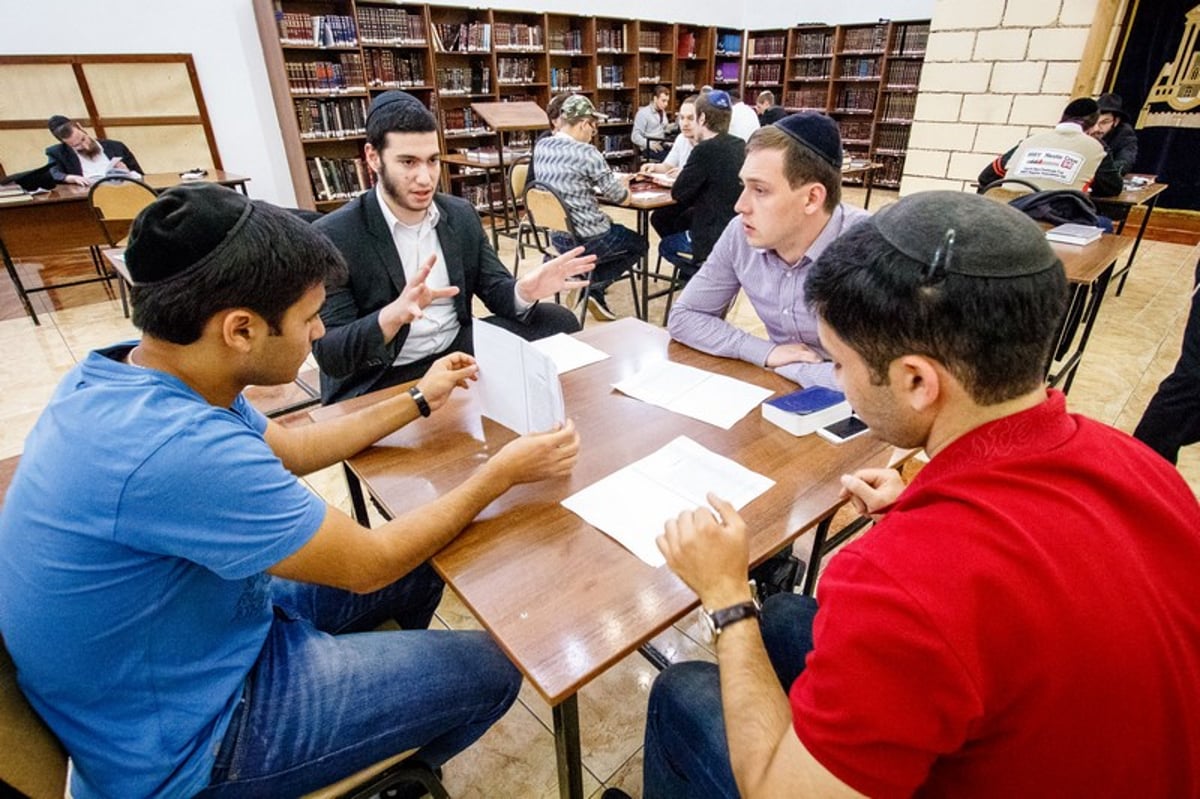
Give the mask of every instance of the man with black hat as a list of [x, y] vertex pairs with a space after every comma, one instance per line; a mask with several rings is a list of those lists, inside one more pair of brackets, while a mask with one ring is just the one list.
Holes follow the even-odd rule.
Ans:
[[[472, 358], [457, 352], [435, 363], [415, 387], [354, 414], [298, 428], [285, 428], [256, 412], [241, 393], [247, 384], [272, 385], [291, 381], [323, 328], [319, 314], [327, 280], [336, 280], [346, 267], [328, 240], [292, 214], [220, 186], [205, 184], [169, 189], [135, 219], [125, 257], [132, 283], [133, 320], [143, 338], [95, 351], [67, 374], [28, 438], [0, 516], [0, 633], [17, 666], [20, 687], [72, 757], [72, 796], [301, 796], [412, 747], [434, 769], [482, 735], [516, 698], [521, 677], [486, 634], [426, 630], [444, 588], [427, 560], [513, 484], [566, 475], [575, 462], [579, 440], [572, 427], [518, 439], [501, 448], [466, 481], [424, 507], [370, 530], [310, 492], [296, 477], [337, 463], [405, 424], [434, 412], [477, 372]], [[370, 632], [391, 618], [403, 631]]]
[[483, 319], [529, 340], [580, 329], [570, 309], [539, 301], [587, 283], [575, 277], [591, 271], [591, 260], [575, 249], [514, 279], [488, 242], [477, 213], [466, 199], [436, 191], [440, 178], [440, 151], [433, 114], [416, 98], [402, 91], [388, 91], [375, 98], [367, 113], [366, 161], [379, 180], [376, 186], [314, 224], [339, 248], [350, 270], [341, 281], [332, 284], [321, 314], [328, 333], [312, 347], [321, 371], [322, 402], [329, 403], [421, 377], [433, 362], [453, 351], [472, 352], [473, 298], [478, 297], [494, 315]]
[[[687, 285], [673, 307], [667, 326], [672, 337], [687, 345], [718, 356], [737, 358], [769, 368], [800, 385], [834, 386], [833, 367], [818, 338], [815, 318], [805, 308], [803, 280], [812, 264], [833, 240], [869, 216], [864, 210], [841, 203], [842, 144], [836, 123], [822, 113], [801, 112], [758, 130], [749, 139], [740, 175], [744, 187], [733, 210], [739, 215], [728, 223], [704, 264]], [[759, 338], [724, 320], [724, 315], [741, 289], [766, 327], [767, 339]]]
[[120, 141], [93, 138], [77, 123], [64, 116], [54, 115], [48, 121], [48, 129], [60, 142], [45, 149], [50, 162], [51, 174], [58, 183], [68, 183], [86, 186], [111, 172], [125, 172], [140, 176], [142, 170], [132, 152]]
[[679, 515], [657, 540], [670, 568], [696, 592], [715, 640], [717, 663], [683, 662], [661, 673], [650, 693], [644, 756], [645, 797], [824, 796], [1193, 796], [1200, 781], [1200, 671], [1200, 611], [1194, 598], [1195, 563], [1200, 563], [1199, 504], [1183, 479], [1154, 453], [1120, 432], [1067, 411], [1063, 394], [1046, 388], [1044, 370], [1068, 299], [1064, 271], [1038, 225], [1013, 209], [970, 193], [930, 192], [905, 197], [832, 243], [806, 277], [806, 290], [850, 404], [881, 438], [902, 447], [923, 447], [932, 459], [906, 488], [895, 470], [869, 469], [841, 477], [845, 496], [878, 524], [831, 559], [821, 578], [817, 600], [793, 594], [773, 595], [760, 610], [746, 581], [747, 532], [736, 510], [713, 493], [708, 507]]
[[1138, 149], [1137, 136], [1123, 109], [1122, 98], [1117, 94], [1107, 93], [1101, 95], [1097, 101], [1100, 113], [1096, 124], [1088, 133], [1101, 141], [1111, 156], [1117, 170], [1123, 176], [1131, 172], [1137, 159]]
[[1090, 98], [1077, 98], [1067, 105], [1057, 126], [1052, 130], [1036, 133], [994, 160], [979, 174], [978, 183], [981, 190], [996, 181], [1005, 178], [1017, 178], [1033, 184], [1041, 190], [1072, 189], [1089, 193], [1094, 197], [1109, 197], [1120, 193], [1123, 188], [1122, 178], [1111, 156], [1099, 142], [1088, 133], [1096, 124], [1100, 114], [1098, 103]]

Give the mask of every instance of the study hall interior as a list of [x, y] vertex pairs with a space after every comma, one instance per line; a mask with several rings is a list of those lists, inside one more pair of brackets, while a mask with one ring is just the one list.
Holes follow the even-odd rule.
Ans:
[[[354, 166], [362, 135], [329, 135], [320, 122], [334, 117], [353, 126], [372, 95], [416, 69], [408, 89], [436, 109], [445, 153], [463, 153], [465, 162], [445, 168], [444, 186], [485, 210], [497, 201], [485, 168], [506, 143], [517, 153], [525, 141], [519, 132], [500, 145], [473, 119], [473, 95], [546, 103], [560, 85], [584, 87], [613, 121], [600, 130], [599, 145], [616, 168], [629, 170], [637, 163], [627, 124], [656, 84], [669, 85], [671, 115], [698, 86], [738, 87], [750, 104], [759, 90], [770, 89], [786, 108], [823, 107], [838, 119], [848, 156], [883, 165], [873, 176], [871, 211], [913, 192], [935, 189], [969, 191], [982, 166], [1035, 130], [1051, 127], [1070, 97], [1101, 94], [1116, 71], [1128, 3], [1097, 0], [914, 0], [832, 4], [782, 2], [697, 3], [663, 0], [650, 9], [632, 0], [615, 0], [601, 9], [573, 0], [551, 0], [536, 9], [515, 3], [481, 9], [465, 2], [399, 4], [372, 0], [221, 0], [166, 4], [143, 0], [114, 0], [98, 8], [64, 0], [24, 4], [0, 0], [6, 22], [0, 34], [0, 68], [8, 56], [188, 56], [190, 66], [166, 72], [155, 98], [189, 95], [194, 80], [202, 107], [165, 110], [153, 124], [191, 119], [185, 139], [165, 133], [141, 160], [149, 172], [178, 172], [195, 167], [245, 176], [248, 195], [286, 207], [328, 211], [341, 205], [365, 175]], [[1163, 204], [1153, 214], [1121, 297], [1108, 290], [1069, 396], [1070, 408], [1130, 431], [1179, 352], [1200, 227], [1187, 213]], [[0, 337], [10, 354], [0, 406], [0, 460], [20, 454], [25, 436], [60, 377], [92, 348], [136, 336], [116, 297], [99, 284], [34, 295], [40, 325], [33, 326], [6, 279], [0, 279]], [[554, 796], [559, 792], [552, 709], [528, 684], [507, 717], [445, 769], [445, 783], [453, 796]], [[579, 706], [585, 795], [596, 796], [608, 785], [640, 795], [643, 715], [654, 666], [635, 653], [581, 690]], [[54, 141], [47, 132], [4, 122], [61, 113], [87, 119], [87, 107], [65, 107], [66, 97], [36, 97], [37, 115], [0, 103], [0, 164], [10, 173], [41, 165], [29, 159]], [[358, 43], [321, 48], [287, 43], [282, 13], [357, 15]], [[367, 41], [362, 21], [388, 18], [405, 11], [422, 22], [425, 45], [374, 46]], [[715, 657], [690, 615], [654, 641], [671, 660]], [[31, 286], [90, 269], [86, 259], [52, 256], [19, 266]], [[311, 488], [350, 511], [349, 490], [340, 467], [308, 478]], [[449, 591], [434, 624], [458, 630], [480, 625]], [[327, 93], [303, 89], [330, 79], [326, 65], [362, 78], [363, 92]], [[541, 258], [531, 250], [520, 260], [512, 237], [496, 237], [502, 262], [532, 269]], [[490, 42], [447, 44], [448, 33], [487, 22]], [[1181, 452], [1179, 470], [1200, 495], [1200, 452]], [[737, 302], [729, 318], [748, 329], [762, 330], [748, 303]], [[846, 184], [846, 201], [863, 206], [868, 188], [860, 179]], [[634, 315], [628, 292], [613, 292], [618, 317]], [[1122, 238], [1130, 245], [1146, 210], [1135, 209]], [[143, 122], [118, 116], [113, 129], [144, 127]], [[613, 209], [613, 217], [634, 227], [634, 212]], [[661, 324], [663, 299], [652, 304], [649, 319]], [[89, 25], [63, 24], [86, 13]], [[136, 63], [123, 80], [137, 80]]]

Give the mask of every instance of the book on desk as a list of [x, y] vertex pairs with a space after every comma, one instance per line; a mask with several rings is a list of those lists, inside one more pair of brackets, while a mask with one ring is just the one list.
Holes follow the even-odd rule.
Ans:
[[1057, 226], [1046, 231], [1045, 236], [1048, 241], [1079, 246], [1083, 246], [1099, 239], [1103, 233], [1103, 229], [1095, 226], [1073, 223], [1066, 223]]
[[762, 402], [761, 409], [763, 418], [797, 436], [809, 435], [824, 426], [848, 417], [852, 414], [852, 410], [843, 393], [827, 388], [813, 386]]

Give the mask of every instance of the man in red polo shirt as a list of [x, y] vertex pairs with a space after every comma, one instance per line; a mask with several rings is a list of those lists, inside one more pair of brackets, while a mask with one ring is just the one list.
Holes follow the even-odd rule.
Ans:
[[907, 197], [837, 239], [807, 277], [805, 292], [848, 399], [877, 435], [902, 447], [923, 447], [932, 459], [907, 488], [892, 470], [866, 470], [842, 478], [849, 499], [880, 522], [832, 558], [820, 582], [817, 601], [790, 594], [773, 596], [760, 615], [746, 581], [747, 536], [740, 516], [722, 499], [670, 522], [659, 542], [669, 565], [696, 592], [715, 631], [719, 664], [681, 663], [661, 674], [651, 693], [645, 747], [645, 796], [1067, 796], [1200, 796], [1200, 607], [1194, 586], [1200, 559], [1200, 506], [1180, 475], [1150, 449], [1119, 431], [1067, 411], [1064, 395], [1045, 387], [1044, 368], [1067, 300], [1064, 271], [1038, 226], [1010, 208], [967, 193], [931, 192]]

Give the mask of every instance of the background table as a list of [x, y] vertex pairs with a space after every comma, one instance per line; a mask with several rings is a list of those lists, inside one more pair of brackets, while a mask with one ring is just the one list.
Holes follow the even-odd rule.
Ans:
[[[836, 447], [815, 436], [796, 438], [751, 412], [729, 431], [623, 396], [610, 385], [665, 359], [718, 372], [785, 393], [797, 387], [768, 370], [739, 361], [715, 358], [670, 341], [665, 331], [633, 319], [623, 319], [577, 335], [613, 357], [561, 376], [567, 410], [576, 423], [583, 443], [580, 461], [571, 477], [516, 487], [494, 502], [433, 560], [434, 566], [544, 698], [553, 706], [561, 794], [582, 796], [576, 691], [697, 606], [696, 596], [665, 567], [652, 568], [559, 504], [562, 499], [656, 450], [681, 434], [778, 482], [744, 508], [753, 562], [760, 562], [833, 513], [841, 505], [839, 475], [862, 467], [887, 465], [892, 448], [869, 434]], [[414, 422], [351, 459], [348, 466], [388, 515], [395, 516], [432, 501], [460, 483], [514, 434], [480, 417], [472, 391], [459, 392], [430, 418]], [[330, 418], [404, 389], [397, 387], [311, 412], [313, 419]]]
[[[21, 257], [38, 256], [82, 247], [97, 248], [108, 244], [88, 202], [89, 187], [63, 183], [52, 191], [23, 202], [0, 204], [0, 251], [10, 278], [25, 309], [35, 324], [40, 324], [28, 294], [107, 280], [107, 275], [30, 288], [24, 287], [14, 262]], [[182, 183], [177, 173], [152, 173], [144, 176], [142, 180], [158, 192]], [[238, 188], [245, 194], [248, 178], [218, 171], [209, 175], [212, 182]], [[93, 260], [99, 271], [102, 267], [97, 250], [93, 250]]]
[[1068, 393], [1083, 355], [1117, 262], [1128, 245], [1124, 238], [1115, 234], [1104, 234], [1101, 238], [1084, 246], [1070, 245], [1051, 242], [1051, 247], [1062, 261], [1071, 289], [1071, 297], [1066, 316], [1063, 321], [1047, 372], [1048, 383]]
[[1128, 259], [1124, 266], [1112, 276], [1121, 278], [1116, 293], [1120, 296], [1137, 253], [1150, 217], [1156, 205], [1159, 196], [1168, 188], [1168, 184], [1156, 182], [1154, 175], [1130, 175], [1126, 177], [1139, 177], [1148, 179], [1150, 182], [1143, 186], [1133, 189], [1125, 189], [1115, 197], [1105, 198], [1095, 198], [1098, 204], [1111, 204], [1126, 207], [1126, 214], [1121, 218], [1115, 231], [1118, 235], [1123, 232], [1128, 216], [1128, 211], [1137, 205], [1145, 205], [1145, 210]]

